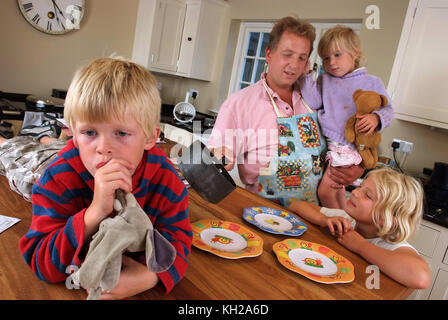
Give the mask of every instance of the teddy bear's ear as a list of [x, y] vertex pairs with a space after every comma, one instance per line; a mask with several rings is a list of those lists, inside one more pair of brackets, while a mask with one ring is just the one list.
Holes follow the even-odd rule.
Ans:
[[353, 96], [353, 100], [356, 101], [358, 97], [362, 94], [363, 90], [361, 89], [356, 89], [358, 90], [354, 91]]
[[382, 101], [381, 106], [384, 106], [388, 104], [388, 100], [386, 96], [384, 95], [380, 95], [381, 101], [381, 103]]

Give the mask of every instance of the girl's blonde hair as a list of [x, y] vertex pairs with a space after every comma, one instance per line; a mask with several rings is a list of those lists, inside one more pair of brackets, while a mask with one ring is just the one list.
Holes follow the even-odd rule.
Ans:
[[375, 180], [377, 196], [378, 199], [373, 208], [373, 221], [378, 229], [378, 236], [387, 242], [394, 244], [407, 240], [416, 230], [422, 217], [423, 211], [423, 201], [424, 193], [421, 184], [413, 177], [400, 173], [389, 168], [380, 168], [372, 171], [368, 173], [367, 177], [371, 177]]
[[355, 69], [365, 65], [365, 59], [361, 50], [361, 45], [360, 40], [358, 36], [354, 30], [348, 27], [342, 25], [338, 25], [334, 27], [327, 30], [322, 37], [319, 42], [318, 47], [318, 53], [322, 61], [327, 53], [328, 49], [333, 48], [340, 50], [343, 50], [351, 54], [355, 59]]
[[157, 87], [157, 82], [148, 70], [137, 64], [120, 57], [102, 58], [94, 60], [77, 71], [68, 90], [65, 101], [64, 116], [70, 128], [74, 131], [77, 121], [96, 122], [107, 122], [113, 119], [125, 120], [131, 117], [139, 123], [148, 138], [152, 137], [160, 121], [161, 100]]

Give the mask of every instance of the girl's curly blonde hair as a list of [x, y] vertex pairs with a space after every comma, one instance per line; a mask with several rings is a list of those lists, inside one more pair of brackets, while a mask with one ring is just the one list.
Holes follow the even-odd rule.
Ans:
[[367, 177], [371, 177], [375, 180], [377, 196], [378, 199], [373, 208], [373, 221], [378, 229], [377, 235], [387, 242], [394, 244], [407, 240], [417, 229], [423, 214], [423, 202], [424, 192], [421, 183], [414, 178], [410, 176], [400, 173], [389, 168], [380, 168], [372, 171], [368, 173]]
[[355, 69], [365, 65], [366, 61], [361, 50], [361, 45], [360, 40], [358, 36], [354, 30], [348, 27], [342, 25], [338, 25], [334, 27], [327, 30], [323, 35], [319, 42], [318, 47], [318, 53], [322, 61], [330, 48], [334, 48], [345, 51], [352, 55], [355, 59]]

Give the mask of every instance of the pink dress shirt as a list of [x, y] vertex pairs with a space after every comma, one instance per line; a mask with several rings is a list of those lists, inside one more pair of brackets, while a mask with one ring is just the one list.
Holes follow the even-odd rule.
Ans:
[[[224, 146], [233, 151], [240, 177], [248, 190], [257, 193], [257, 182], [260, 170], [267, 167], [278, 147], [278, 138], [277, 117], [270, 100], [264, 88], [265, 74], [263, 74], [260, 80], [256, 83], [232, 94], [222, 105], [212, 132], [207, 144], [208, 148], [214, 148]], [[309, 112], [302, 103], [300, 91], [295, 86], [292, 98], [293, 108], [279, 97], [272, 89], [268, 88], [281, 113], [286, 117]]]

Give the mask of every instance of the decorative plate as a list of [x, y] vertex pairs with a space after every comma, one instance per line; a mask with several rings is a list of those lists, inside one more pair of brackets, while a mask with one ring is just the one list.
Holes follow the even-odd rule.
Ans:
[[209, 219], [203, 219], [192, 223], [193, 237], [193, 245], [198, 248], [212, 253], [223, 258], [234, 259], [249, 257], [254, 257], [260, 255], [263, 251], [263, 242], [262, 238], [253, 232], [238, 224], [233, 222]]
[[301, 236], [307, 229], [306, 225], [294, 215], [287, 212], [267, 207], [250, 207], [243, 210], [243, 218], [250, 223], [267, 232], [284, 235], [293, 236]]
[[274, 244], [273, 249], [279, 261], [283, 266], [308, 278], [317, 282], [326, 284], [341, 283], [348, 283], [353, 281], [355, 277], [354, 272], [354, 266], [350, 261], [329, 248], [319, 244], [303, 240], [293, 239], [287, 239]]

